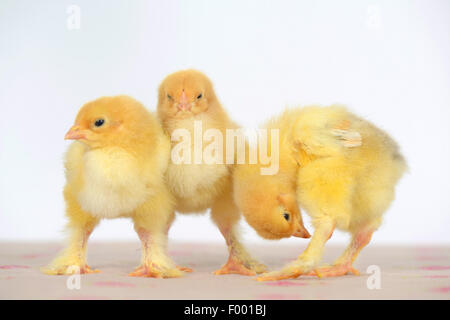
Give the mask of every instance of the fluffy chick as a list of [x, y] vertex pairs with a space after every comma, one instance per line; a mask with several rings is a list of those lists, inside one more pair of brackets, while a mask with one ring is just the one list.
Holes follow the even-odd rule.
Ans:
[[[278, 159], [278, 171], [274, 174], [263, 174], [263, 169], [268, 167], [261, 158], [262, 149], [261, 144], [256, 145], [248, 142], [246, 146], [246, 163], [236, 165], [233, 174], [233, 182], [234, 200], [238, 207], [243, 213], [246, 220], [261, 237], [268, 239], [279, 239], [294, 236], [304, 238], [309, 238], [310, 234], [304, 226], [296, 196], [298, 163], [291, 157], [285, 157], [293, 151], [287, 134], [291, 131], [293, 114], [285, 112], [281, 119], [270, 121], [262, 127], [266, 134], [267, 156], [271, 155], [273, 159]], [[256, 160], [250, 160], [250, 154], [256, 155]], [[271, 135], [273, 130], [278, 131], [278, 136]], [[278, 149], [271, 150], [274, 145], [278, 145]], [[273, 157], [273, 153], [279, 153], [278, 157]]]
[[[374, 231], [381, 225], [382, 217], [394, 198], [395, 186], [405, 171], [407, 165], [396, 144], [387, 134], [370, 123], [356, 116], [340, 106], [320, 107], [313, 106], [299, 109], [288, 110], [268, 123], [268, 128], [280, 128], [280, 173], [270, 178], [252, 175], [250, 185], [255, 186], [259, 184], [262, 189], [267, 190], [267, 183], [286, 185], [284, 181], [289, 181], [290, 190], [287, 191], [291, 197], [295, 195], [299, 204], [311, 217], [315, 231], [305, 251], [294, 261], [281, 270], [263, 275], [258, 280], [274, 280], [298, 277], [303, 274], [315, 274], [320, 277], [339, 276], [349, 272], [358, 274], [352, 265], [361, 249], [368, 244]], [[242, 208], [247, 221], [257, 230], [272, 232], [273, 237], [289, 236], [289, 229], [284, 226], [286, 222], [281, 219], [279, 208], [259, 207], [259, 202], [251, 198], [251, 194], [242, 195], [243, 189], [249, 183], [241, 178], [249, 169], [244, 166], [235, 171], [235, 197]], [[332, 266], [318, 268], [325, 243], [331, 236], [335, 228], [351, 233], [352, 238], [348, 247]], [[281, 189], [265, 196], [272, 198], [278, 197], [280, 192], [286, 192]], [[286, 231], [280, 235], [280, 230]]]
[[155, 116], [148, 112], [141, 103], [128, 96], [101, 97], [86, 104], [81, 108], [71, 129], [67, 132], [65, 139], [75, 140], [70, 146], [65, 157], [66, 184], [64, 190], [64, 196], [66, 204], [66, 214], [68, 219], [67, 230], [70, 234], [68, 247], [47, 267], [43, 268], [43, 272], [54, 275], [59, 275], [75, 273], [94, 273], [99, 271], [90, 268], [86, 262], [86, 249], [89, 236], [101, 219], [128, 217], [133, 220], [135, 229], [142, 243], [142, 256], [141, 265], [129, 276], [160, 277], [177, 277], [183, 274], [166, 254], [166, 232], [173, 218], [173, 198], [164, 181], [164, 174], [167, 167], [170, 150], [170, 144]]
[[[210, 208], [213, 222], [217, 225], [225, 240], [229, 251], [229, 259], [223, 267], [215, 272], [216, 275], [234, 273], [248, 275], [252, 275], [266, 271], [265, 266], [252, 259], [240, 242], [237, 227], [240, 217], [240, 213], [232, 198], [232, 186], [231, 173], [234, 165], [225, 162], [208, 164], [205, 160], [197, 163], [191, 158], [192, 162], [178, 163], [170, 161], [166, 176], [170, 188], [176, 199], [176, 210], [180, 213], [201, 213]], [[192, 138], [189, 147], [191, 154], [195, 154], [195, 124], [200, 124], [204, 133], [209, 129], [219, 130], [224, 140], [222, 146], [226, 147], [226, 130], [239, 128], [236, 124], [231, 120], [216, 97], [211, 81], [201, 72], [194, 70], [183, 70], [166, 76], [159, 87], [157, 113], [168, 135], [172, 137], [173, 146], [179, 143], [174, 134], [178, 130], [187, 131]], [[205, 142], [204, 147], [208, 147]]]

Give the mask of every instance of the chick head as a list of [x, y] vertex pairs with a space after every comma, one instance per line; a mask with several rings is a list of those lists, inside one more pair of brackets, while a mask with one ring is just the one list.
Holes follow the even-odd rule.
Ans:
[[256, 231], [262, 237], [268, 239], [276, 239], [287, 238], [293, 236], [303, 238], [309, 238], [310, 234], [304, 226], [301, 214], [294, 193], [280, 193], [275, 197], [271, 197], [267, 192], [260, 196], [253, 194], [252, 198], [247, 200], [242, 207], [243, 213], [247, 221]]
[[190, 69], [176, 72], [169, 75], [163, 80], [159, 88], [158, 97], [158, 113], [161, 119], [173, 118], [182, 119], [196, 115], [206, 111], [210, 108], [214, 107], [214, 103], [217, 99], [214, 92], [213, 86], [209, 78], [201, 72]]
[[66, 134], [64, 139], [77, 140], [92, 148], [99, 148], [111, 146], [124, 146], [132, 144], [139, 139], [139, 135], [143, 132], [148, 132], [148, 125], [149, 113], [142, 104], [130, 97], [126, 96], [115, 96], [111, 97], [102, 97], [96, 100], [89, 102], [82, 106], [77, 115], [74, 124]]

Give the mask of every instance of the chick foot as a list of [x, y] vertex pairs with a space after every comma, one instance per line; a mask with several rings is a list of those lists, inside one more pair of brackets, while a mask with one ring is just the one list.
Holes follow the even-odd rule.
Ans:
[[241, 262], [234, 258], [230, 258], [224, 266], [223, 266], [218, 270], [216, 270], [213, 274], [217, 275], [234, 274], [239, 274], [243, 275], [252, 276], [256, 275], [256, 272], [250, 269], [245, 266]]
[[64, 265], [50, 266], [41, 268], [42, 272], [48, 275], [66, 275], [81, 274], [85, 274], [100, 273], [101, 271], [97, 269], [93, 269], [86, 264], [82, 265]]
[[336, 265], [327, 267], [323, 267], [316, 269], [308, 274], [309, 275], [314, 275], [320, 278], [342, 276], [348, 274], [358, 275], [360, 274], [358, 270], [354, 269], [351, 265], [343, 264], [339, 264], [341, 265]]
[[177, 269], [183, 272], [186, 272], [190, 273], [194, 271], [194, 270], [188, 267], [176, 266]]
[[266, 272], [267, 272], [267, 267], [263, 264], [258, 262], [258, 261], [251, 259], [249, 260], [244, 260], [244, 265], [248, 266], [249, 269], [253, 270], [256, 274], [260, 274]]
[[307, 260], [299, 259], [292, 262], [286, 266], [281, 270], [268, 273], [262, 275], [255, 280], [259, 281], [274, 281], [288, 279], [294, 279], [302, 275], [306, 275], [312, 270], [313, 262]]
[[218, 270], [214, 272], [215, 275], [236, 274], [251, 276], [255, 276], [257, 274], [262, 273], [266, 271], [266, 266], [255, 261], [254, 260], [242, 261], [238, 258], [236, 256], [230, 255], [229, 259], [228, 259], [227, 263]]
[[300, 269], [292, 269], [290, 270], [285, 270], [277, 271], [266, 273], [256, 278], [257, 281], [275, 281], [289, 279], [294, 279], [304, 274], [304, 272]]
[[183, 276], [184, 272], [178, 267], [173, 268], [167, 267], [153, 263], [148, 264], [140, 266], [130, 273], [128, 275], [132, 277], [142, 277], [163, 278], [174, 278]]

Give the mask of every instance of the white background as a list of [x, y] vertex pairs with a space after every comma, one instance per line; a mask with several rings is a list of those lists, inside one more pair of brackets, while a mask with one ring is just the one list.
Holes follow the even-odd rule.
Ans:
[[[151, 110], [155, 110], [157, 85], [164, 76], [181, 68], [194, 67], [209, 75], [224, 106], [236, 121], [246, 127], [255, 127], [269, 117], [278, 113], [287, 105], [315, 103], [326, 104], [337, 102], [346, 104], [355, 112], [387, 130], [399, 142], [410, 166], [410, 172], [398, 186], [397, 199], [386, 214], [385, 223], [373, 238], [375, 243], [450, 243], [450, 153], [449, 149], [450, 65], [450, 1], [361, 1], [206, 1], [33, 1], [1, 0], [0, 8], [0, 240], [60, 240], [65, 219], [62, 192], [64, 182], [62, 156], [69, 143], [63, 137], [82, 104], [103, 95], [130, 94], [142, 102]], [[223, 241], [207, 215], [179, 216], [171, 232], [172, 239], [190, 241]], [[96, 240], [137, 239], [128, 220], [103, 221], [92, 237]], [[81, 7], [81, 29], [68, 31], [66, 9], [71, 3]], [[247, 241], [263, 241], [246, 224], [242, 223]], [[347, 237], [337, 231], [330, 242], [343, 242]], [[294, 238], [281, 243], [305, 241]]]

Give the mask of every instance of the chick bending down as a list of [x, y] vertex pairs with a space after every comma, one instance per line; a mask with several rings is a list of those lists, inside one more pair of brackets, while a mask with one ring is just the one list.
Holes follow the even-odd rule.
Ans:
[[[252, 193], [264, 194], [262, 188], [270, 191], [264, 195], [269, 199], [288, 199], [292, 202], [296, 201], [311, 217], [315, 230], [307, 248], [295, 261], [289, 264], [281, 270], [262, 275], [257, 279], [262, 281], [295, 278], [301, 275], [316, 275], [320, 277], [340, 276], [349, 273], [358, 274], [352, 265], [362, 248], [368, 244], [374, 231], [380, 226], [383, 214], [394, 199], [395, 185], [406, 170], [407, 165], [396, 144], [387, 134], [370, 123], [356, 116], [340, 106], [320, 107], [311, 106], [299, 109], [287, 110], [279, 117], [269, 121], [266, 127], [280, 129], [280, 174], [269, 177], [249, 173], [249, 167], [238, 168], [235, 173], [235, 197], [247, 220], [263, 237], [279, 238], [289, 236], [290, 229], [286, 227], [289, 221], [301, 221], [300, 212], [287, 212], [278, 205], [264, 206], [264, 202], [252, 197]], [[348, 247], [332, 266], [319, 267], [325, 243], [332, 235], [335, 229], [349, 232], [352, 237]], [[280, 190], [266, 187], [280, 184]]]
[[210, 208], [212, 221], [217, 225], [227, 244], [229, 253], [229, 259], [223, 267], [215, 272], [216, 275], [235, 273], [245, 275], [253, 275], [264, 272], [266, 268], [251, 257], [240, 242], [237, 228], [240, 217], [240, 213], [232, 198], [232, 182], [231, 175], [234, 165], [234, 159], [227, 161], [226, 146], [228, 142], [227, 129], [237, 129], [238, 127], [228, 116], [218, 100], [214, 91], [211, 81], [202, 73], [194, 70], [183, 70], [167, 76], [161, 83], [158, 93], [158, 115], [167, 133], [171, 138], [172, 144], [172, 155], [166, 175], [169, 187], [176, 199], [176, 211], [180, 213], [201, 213]]
[[129, 276], [158, 277], [180, 277], [183, 273], [166, 254], [167, 239], [166, 234], [167, 229], [173, 219], [173, 199], [164, 181], [164, 174], [167, 167], [170, 150], [170, 144], [155, 116], [150, 113], [137, 101], [127, 96], [101, 97], [84, 105], [77, 115], [74, 126], [66, 134], [65, 139], [75, 140], [70, 146], [65, 157], [66, 184], [64, 190], [68, 222], [67, 229], [70, 235], [68, 247], [48, 266], [42, 272], [53, 275], [60, 275], [76, 273], [94, 273], [100, 271], [91, 269], [86, 262], [86, 249], [89, 236], [102, 219], [129, 217], [133, 220], [135, 229], [142, 243], [142, 258], [140, 266]]

